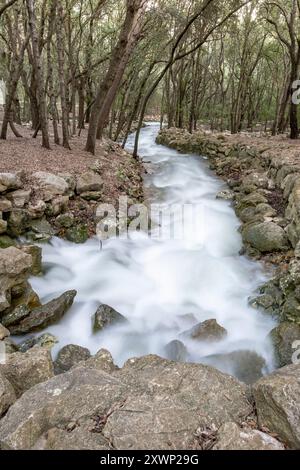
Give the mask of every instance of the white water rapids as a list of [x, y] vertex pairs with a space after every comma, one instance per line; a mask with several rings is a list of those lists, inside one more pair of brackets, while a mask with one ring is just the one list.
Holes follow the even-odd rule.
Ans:
[[[153, 164], [154, 172], [147, 179], [145, 184], [155, 189], [152, 202], [162, 201], [168, 204], [195, 204], [203, 207], [199, 231], [195, 231], [192, 219], [187, 215], [185, 222], [185, 236], [184, 240], [154, 239], [143, 233], [133, 234], [130, 239], [111, 239], [105, 242], [101, 252], [98, 239], [93, 239], [82, 245], [77, 245], [56, 239], [42, 248], [46, 271], [44, 277], [31, 279], [32, 285], [45, 303], [69, 289], [76, 289], [78, 293], [73, 306], [59, 323], [46, 329], [60, 339], [56, 350], [68, 344], [76, 344], [89, 348], [93, 354], [101, 348], [109, 349], [117, 365], [122, 365], [128, 358], [152, 353], [164, 356], [167, 343], [180, 338], [188, 348], [188, 361], [201, 362], [203, 357], [240, 350], [252, 350], [265, 358], [268, 368], [272, 368], [272, 349], [266, 337], [274, 325], [270, 317], [248, 306], [248, 298], [268, 278], [261, 265], [239, 255], [242, 245], [241, 238], [238, 232], [239, 222], [229, 202], [216, 199], [216, 193], [225, 188], [224, 184], [210, 172], [204, 159], [191, 155], [184, 155], [154, 143], [159, 128], [157, 124], [151, 124], [141, 131], [139, 154], [144, 160]], [[220, 342], [205, 343], [179, 336], [182, 332], [207, 319], [214, 319], [228, 331], [228, 336]], [[101, 303], [110, 305], [127, 318], [128, 322], [109, 327], [94, 335], [92, 328], [92, 316]], [[128, 150], [132, 148], [134, 136], [130, 136]]]

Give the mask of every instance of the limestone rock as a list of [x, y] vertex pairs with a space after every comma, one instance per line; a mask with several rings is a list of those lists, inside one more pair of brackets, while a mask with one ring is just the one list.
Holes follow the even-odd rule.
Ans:
[[71, 306], [77, 293], [74, 289], [66, 292], [56, 299], [55, 299], [40, 307], [33, 309], [28, 316], [27, 316], [19, 323], [10, 327], [11, 334], [19, 335], [28, 333], [34, 331], [40, 330], [59, 321]]
[[194, 339], [201, 341], [219, 341], [223, 339], [228, 335], [226, 329], [219, 325], [215, 319], [211, 319], [203, 322], [195, 326], [190, 330], [182, 334], [185, 336], [188, 336]]
[[0, 323], [0, 341], [1, 341], [10, 336], [10, 332]]
[[0, 418], [16, 400], [16, 395], [14, 390], [12, 386], [8, 380], [6, 378], [0, 371]]
[[68, 192], [69, 188], [68, 184], [65, 179], [59, 176], [46, 172], [37, 172], [32, 175], [34, 180], [40, 188], [42, 192], [42, 198], [45, 202], [52, 200], [55, 196], [62, 195], [66, 194]]
[[66, 234], [66, 238], [71, 242], [79, 244], [87, 241], [89, 236], [88, 229], [89, 228], [85, 225], [82, 224], [80, 225], [73, 226], [67, 229]]
[[263, 374], [266, 364], [263, 358], [253, 351], [243, 350], [238, 350], [230, 353], [216, 354], [204, 357], [201, 359], [201, 363], [216, 367], [225, 373], [232, 374], [244, 383], [251, 384], [258, 380]]
[[42, 248], [36, 245], [22, 245], [20, 248], [24, 253], [29, 254], [32, 258], [32, 264], [30, 270], [31, 274], [35, 276], [37, 276], [41, 274], [42, 270]]
[[276, 371], [272, 374], [262, 378], [253, 387], [253, 391], [257, 412], [259, 425], [267, 428], [278, 435], [283, 442], [288, 444], [292, 449], [300, 449], [300, 364], [297, 365], [290, 365]]
[[21, 252], [23, 251], [14, 247], [10, 247], [5, 249], [0, 250], [0, 275], [6, 275], [13, 276], [21, 274], [29, 270], [32, 266], [32, 257], [28, 254]]
[[70, 369], [75, 365], [82, 361], [84, 361], [90, 358], [91, 354], [89, 350], [80, 346], [69, 344], [71, 345], [64, 346], [59, 352], [56, 361], [54, 362], [55, 374], [67, 372]]
[[7, 212], [11, 211], [12, 207], [12, 203], [6, 198], [0, 197], [0, 212]]
[[126, 321], [125, 317], [111, 307], [107, 305], [100, 305], [97, 310], [94, 316], [94, 331], [98, 331], [101, 330], [106, 327], [117, 323]]
[[53, 369], [53, 365], [50, 352], [44, 348], [35, 347], [24, 353], [18, 352], [8, 355], [5, 364], [0, 365], [0, 372], [10, 382], [14, 389], [17, 396], [21, 396], [25, 391], [30, 389], [35, 385], [45, 381], [53, 377], [54, 372]]
[[167, 358], [167, 359], [172, 360], [178, 362], [185, 362], [187, 358], [187, 350], [185, 346], [182, 342], [178, 340], [176, 340], [169, 342], [165, 347], [165, 354]]
[[103, 181], [100, 175], [94, 172], [90, 171], [84, 173], [77, 178], [76, 190], [77, 194], [80, 194], [92, 191], [101, 191], [103, 187]]
[[287, 250], [289, 246], [288, 240], [283, 228], [273, 222], [264, 222], [257, 224], [251, 224], [244, 227], [242, 234], [244, 242], [248, 243], [254, 248], [258, 250], [263, 253], [268, 252], [276, 251]]
[[[1, 420], [0, 437], [0, 449], [58, 448], [63, 449], [72, 448], [80, 437], [86, 449], [105, 448], [105, 443], [116, 449], [188, 449], [193, 445], [195, 430], [201, 427], [214, 426], [218, 428], [229, 420], [241, 424], [252, 411], [252, 405], [248, 402], [246, 387], [233, 378], [208, 367], [197, 364], [183, 364], [167, 361], [155, 356], [148, 356], [143, 358], [130, 360], [122, 369], [109, 373], [84, 366], [87, 362], [32, 388], [28, 391], [10, 408], [9, 413]], [[69, 430], [68, 437], [65, 432], [59, 433], [60, 440], [53, 437], [56, 429]]]
[[284, 445], [271, 436], [258, 430], [247, 428], [241, 428], [236, 423], [230, 422], [224, 424], [218, 431], [217, 443], [214, 445], [213, 450], [255, 450], [259, 451], [264, 450], [285, 450]]
[[300, 325], [290, 322], [282, 322], [275, 328], [271, 331], [270, 336], [272, 342], [274, 346], [277, 367], [283, 367], [292, 363], [292, 358], [295, 348], [293, 348], [293, 344], [297, 341], [300, 341]]
[[18, 174], [14, 173], [0, 173], [0, 193], [9, 190], [17, 189], [21, 188], [22, 185], [21, 180]]
[[12, 203], [14, 207], [23, 209], [22, 208], [28, 203], [29, 203], [31, 194], [32, 193], [31, 189], [26, 190], [22, 189], [21, 189], [14, 191], [7, 194], [6, 196]]
[[56, 337], [49, 333], [45, 333], [40, 336], [36, 337], [36, 336], [29, 338], [23, 342], [19, 344], [18, 345], [18, 351], [23, 353], [36, 346], [42, 347], [47, 349], [50, 350], [54, 347], [54, 345], [58, 343], [58, 341]]

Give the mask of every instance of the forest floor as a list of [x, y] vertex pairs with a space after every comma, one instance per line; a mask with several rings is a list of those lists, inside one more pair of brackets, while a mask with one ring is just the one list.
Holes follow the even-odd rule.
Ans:
[[42, 171], [56, 174], [63, 173], [70, 173], [74, 175], [79, 175], [96, 165], [98, 171], [103, 177], [103, 200], [108, 203], [115, 203], [119, 196], [125, 195], [137, 198], [142, 195], [142, 165], [119, 145], [106, 138], [97, 142], [96, 152], [94, 156], [84, 150], [88, 130], [82, 130], [81, 135], [70, 138], [71, 151], [53, 143], [53, 136], [50, 132], [51, 151], [41, 147], [41, 134], [36, 139], [32, 138], [33, 131], [27, 126], [16, 126], [23, 138], [16, 138], [10, 130], [6, 141], [0, 140], [0, 172], [11, 172], [22, 171], [26, 177], [35, 172]]

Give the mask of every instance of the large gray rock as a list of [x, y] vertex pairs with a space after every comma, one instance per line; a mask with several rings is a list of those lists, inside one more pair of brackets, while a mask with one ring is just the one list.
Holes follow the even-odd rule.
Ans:
[[89, 350], [80, 346], [71, 344], [63, 347], [59, 352], [56, 360], [54, 363], [55, 373], [62, 373], [67, 371], [71, 369], [75, 365], [82, 361], [84, 361], [90, 358], [91, 354]]
[[22, 185], [21, 180], [18, 174], [14, 173], [0, 173], [0, 193], [9, 190], [17, 189], [21, 188]]
[[283, 228], [273, 222], [262, 222], [264, 223], [246, 225], [242, 232], [243, 240], [254, 248], [263, 253], [268, 252], [286, 250], [289, 248], [289, 243], [285, 232]]
[[77, 194], [80, 194], [88, 192], [95, 191], [97, 192], [102, 190], [103, 186], [103, 181], [100, 175], [94, 172], [90, 171], [88, 171], [79, 176], [78, 176], [77, 180], [76, 189]]
[[229, 421], [240, 423], [252, 412], [252, 405], [247, 401], [247, 388], [233, 378], [208, 367], [195, 364], [181, 364], [168, 361], [155, 356], [148, 356], [143, 358], [130, 360], [121, 370], [108, 373], [85, 366], [77, 367], [29, 390], [12, 406], [1, 422], [0, 435], [0, 449], [28, 449], [32, 448], [47, 449], [94, 448], [137, 449], [180, 449], [193, 448], [196, 430], [200, 427], [218, 427]]
[[290, 365], [278, 370], [272, 374], [261, 379], [253, 385], [253, 392], [258, 418], [259, 425], [265, 427], [279, 436], [282, 441], [288, 444], [292, 449], [300, 449], [300, 365]]
[[1, 369], [0, 372], [0, 418], [16, 400], [16, 395], [14, 390], [12, 386], [5, 376], [1, 373]]
[[1, 341], [10, 336], [10, 332], [0, 323], [0, 341]]
[[32, 175], [33, 180], [39, 187], [41, 191], [42, 195], [42, 199], [45, 201], [49, 201], [59, 195], [63, 195], [67, 193], [69, 189], [69, 186], [65, 179], [59, 176], [46, 172], [37, 172]]
[[64, 293], [59, 298], [55, 299], [40, 307], [33, 309], [20, 323], [13, 325], [9, 328], [11, 333], [17, 335], [25, 334], [33, 331], [37, 331], [47, 327], [52, 324], [57, 323], [68, 310], [72, 306], [75, 297], [77, 293], [75, 290], [71, 290]]
[[230, 353], [216, 354], [201, 358], [201, 362], [204, 364], [210, 365], [217, 368], [225, 373], [232, 374], [240, 380], [248, 384], [251, 384], [258, 380], [263, 375], [266, 364], [265, 360], [254, 351], [246, 350], [237, 350]]
[[183, 343], [178, 340], [174, 340], [170, 342], [165, 346], [165, 354], [167, 358], [167, 359], [172, 360], [178, 362], [182, 362], [186, 361], [188, 353], [187, 349]]
[[28, 390], [37, 384], [45, 381], [53, 377], [54, 371], [50, 352], [44, 348], [35, 347], [24, 353], [17, 352], [12, 354], [9, 354], [5, 363], [0, 365], [0, 373], [10, 382], [14, 389], [17, 396], [21, 396], [26, 390]]
[[283, 367], [292, 363], [292, 357], [296, 349], [292, 347], [296, 341], [300, 341], [300, 325], [290, 322], [283, 322], [271, 331], [270, 336], [272, 342], [274, 346], [275, 355], [276, 363], [277, 367]]
[[33, 336], [18, 344], [18, 351], [23, 353], [26, 352], [35, 346], [37, 346], [45, 348], [49, 350], [51, 350], [58, 342], [57, 338], [53, 335], [49, 333], [45, 333], [39, 336]]
[[95, 314], [94, 315], [94, 331], [98, 331], [101, 330], [105, 327], [110, 326], [114, 324], [126, 321], [125, 317], [111, 307], [103, 304], [99, 306]]
[[220, 341], [226, 337], [227, 333], [226, 329], [219, 325], [215, 319], [210, 319], [198, 324], [188, 331], [183, 333], [184, 336], [188, 336], [194, 339], [201, 341], [209, 341], [207, 342], [216, 341]]
[[218, 431], [217, 441], [212, 450], [285, 450], [284, 445], [273, 437], [256, 429], [246, 428], [242, 428], [235, 423], [231, 422], [224, 424]]
[[33, 260], [31, 256], [14, 247], [9, 247], [4, 249], [0, 249], [0, 312], [3, 312], [10, 307], [12, 298], [12, 290], [21, 285], [22, 286], [28, 277], [31, 269]]

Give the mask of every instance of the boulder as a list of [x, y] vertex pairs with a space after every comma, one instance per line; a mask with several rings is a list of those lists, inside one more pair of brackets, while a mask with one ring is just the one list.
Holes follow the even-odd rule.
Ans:
[[16, 237], [18, 237], [25, 233], [28, 228], [30, 224], [30, 219], [27, 210], [14, 208], [9, 214], [8, 223], [8, 232], [11, 236]]
[[178, 340], [176, 340], [169, 342], [165, 347], [165, 355], [167, 359], [178, 362], [185, 362], [188, 354], [187, 349], [185, 346], [182, 342]]
[[58, 215], [55, 222], [58, 227], [67, 228], [69, 228], [73, 226], [74, 224], [75, 218], [73, 214], [71, 213], [66, 213]]
[[70, 369], [75, 365], [82, 361], [84, 361], [90, 358], [91, 354], [89, 350], [80, 346], [70, 344], [62, 348], [59, 352], [56, 360], [54, 364], [55, 373], [58, 374], [66, 372]]
[[22, 209], [28, 203], [29, 203], [32, 191], [31, 189], [26, 190], [22, 189], [21, 189], [8, 193], [6, 196], [12, 203], [14, 207]]
[[66, 230], [66, 237], [70, 242], [79, 244], [87, 241], [89, 237], [88, 228], [86, 225], [81, 224], [81, 225], [72, 226]]
[[184, 336], [188, 336], [193, 339], [201, 341], [220, 341], [226, 337], [227, 333], [226, 329], [219, 325], [215, 319], [210, 319], [198, 324], [191, 329], [183, 333]]
[[263, 375], [266, 364], [265, 360], [263, 358], [253, 351], [243, 350], [238, 350], [230, 353], [216, 354], [201, 358], [201, 363], [213, 366], [226, 373], [233, 375], [246, 384], [251, 384], [258, 380]]
[[0, 218], [0, 235], [4, 234], [7, 230], [7, 222], [4, 220]]
[[0, 197], [0, 212], [10, 212], [12, 209], [12, 205], [11, 201], [6, 198]]
[[293, 346], [296, 341], [300, 341], [300, 325], [290, 322], [282, 322], [275, 328], [271, 331], [270, 336], [272, 342], [274, 347], [276, 363], [277, 367], [283, 367], [292, 363], [292, 357], [296, 349]]
[[252, 407], [247, 398], [247, 388], [232, 377], [225, 375], [212, 368], [197, 364], [186, 364], [171, 362], [155, 356], [148, 356], [138, 359], [129, 360], [122, 369], [109, 373], [86, 366], [89, 360], [67, 372], [35, 386], [28, 391], [10, 408], [9, 413], [1, 420], [0, 437], [0, 449], [7, 449], [67, 449], [72, 448], [82, 442], [85, 449], [106, 448], [123, 449], [192, 449], [195, 441], [195, 431], [201, 427], [219, 427], [229, 421], [241, 424], [252, 411]]
[[224, 190], [217, 193], [216, 198], [219, 199], [225, 200], [229, 201], [234, 199], [235, 195], [236, 194], [232, 191], [228, 189], [226, 190]]
[[46, 212], [48, 216], [53, 216], [55, 217], [64, 212], [68, 209], [69, 201], [69, 196], [56, 196], [48, 205], [47, 210]]
[[290, 447], [296, 449], [300, 449], [300, 364], [296, 365], [290, 365], [276, 371], [272, 374], [262, 378], [253, 386], [253, 393], [260, 427], [265, 427], [278, 435], [280, 439]]
[[1, 341], [10, 336], [10, 332], [0, 323], [0, 341]]
[[40, 336], [36, 337], [37, 336], [31, 336], [33, 337], [29, 338], [21, 343], [18, 344], [18, 351], [23, 353], [36, 346], [42, 347], [47, 349], [50, 350], [58, 343], [58, 341], [56, 337], [49, 333], [45, 333]]
[[100, 349], [95, 355], [89, 358], [84, 360], [84, 365], [81, 361], [72, 367], [80, 367], [84, 366], [85, 368], [89, 368], [97, 370], [101, 370], [106, 372], [109, 373], [119, 370], [119, 369], [114, 363], [112, 356], [109, 351], [108, 351], [104, 349]]
[[31, 219], [39, 219], [43, 217], [47, 207], [46, 203], [42, 200], [40, 200], [35, 203], [29, 203], [27, 211], [28, 211], [28, 215], [29, 215]]
[[18, 174], [16, 173], [0, 173], [0, 193], [9, 190], [17, 189], [21, 188], [22, 184], [21, 180]]
[[23, 251], [14, 247], [10, 247], [5, 249], [0, 250], [0, 275], [6, 275], [13, 276], [21, 274], [31, 269], [32, 265], [32, 259], [31, 255], [21, 252]]
[[46, 172], [37, 172], [32, 175], [34, 181], [39, 187], [42, 193], [42, 199], [47, 202], [51, 200], [57, 196], [66, 194], [69, 190], [69, 186], [65, 179], [59, 176]]
[[32, 257], [29, 255], [14, 247], [9, 247], [4, 249], [0, 249], [0, 312], [5, 312], [10, 307], [13, 295], [17, 295], [12, 290], [18, 291], [20, 288], [20, 293], [28, 276], [32, 265]]
[[258, 451], [265, 450], [284, 450], [285, 446], [273, 437], [265, 433], [258, 430], [239, 426], [233, 422], [228, 422], [221, 426], [221, 427], [218, 431], [216, 444], [213, 446], [213, 450], [254, 450]]
[[103, 187], [103, 182], [102, 177], [98, 174], [94, 172], [90, 171], [88, 171], [77, 177], [76, 191], [78, 195], [79, 194], [80, 194], [93, 191], [101, 191]]
[[273, 222], [263, 222], [256, 224], [250, 224], [245, 226], [242, 231], [243, 240], [254, 248], [263, 253], [266, 252], [278, 251], [287, 250], [289, 247], [289, 243], [287, 237], [283, 228]]
[[16, 400], [16, 395], [14, 390], [12, 386], [8, 380], [6, 378], [0, 371], [0, 419], [3, 415]]
[[126, 321], [126, 318], [123, 316], [118, 312], [111, 307], [107, 305], [100, 305], [94, 315], [94, 332], [99, 331], [108, 326], [110, 326], [114, 324]]
[[80, 197], [85, 200], [88, 201], [99, 201], [102, 197], [103, 195], [101, 191], [87, 191], [89, 192], [84, 192], [80, 194]]
[[9, 327], [11, 334], [20, 335], [28, 333], [34, 331], [38, 331], [58, 322], [62, 317], [69, 309], [72, 305], [75, 297], [77, 293], [74, 289], [66, 292], [59, 297], [40, 307], [31, 310], [30, 314], [18, 323]]
[[23, 252], [30, 255], [32, 258], [32, 264], [30, 269], [30, 273], [35, 276], [41, 275], [42, 271], [42, 248], [36, 245], [24, 245], [20, 247]]
[[10, 237], [7, 235], [0, 235], [0, 249], [4, 249], [9, 247], [11, 246], [15, 246], [16, 244], [15, 240], [14, 240]]
[[30, 389], [35, 385], [50, 379], [54, 374], [53, 365], [50, 353], [46, 348], [35, 347], [24, 353], [17, 352], [8, 355], [5, 363], [0, 365], [0, 373], [10, 382], [14, 389], [17, 397], [20, 397], [25, 391]]

